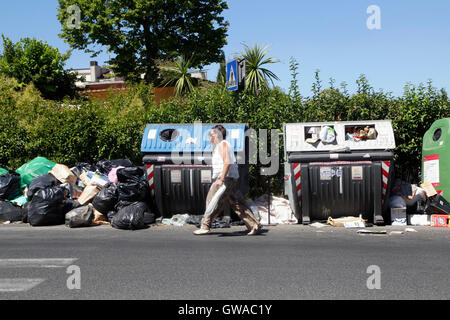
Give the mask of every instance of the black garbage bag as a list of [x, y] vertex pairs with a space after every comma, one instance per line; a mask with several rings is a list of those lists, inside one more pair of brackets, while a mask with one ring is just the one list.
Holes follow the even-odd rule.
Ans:
[[135, 181], [131, 181], [124, 183], [118, 183], [117, 187], [118, 191], [118, 201], [137, 202], [146, 202], [148, 197], [149, 191], [149, 187], [147, 181], [143, 179], [139, 179]]
[[64, 215], [71, 211], [81, 206], [79, 202], [77, 200], [67, 199], [67, 197], [66, 196], [66, 200], [64, 203], [62, 211]]
[[107, 176], [111, 170], [112, 169], [120, 166], [127, 167], [133, 167], [133, 165], [131, 161], [127, 159], [119, 159], [115, 160], [103, 160], [99, 161], [96, 165], [99, 171]]
[[4, 202], [5, 201], [0, 201], [0, 222], [4, 222], [8, 221], [12, 222], [23, 221], [26, 215], [26, 210], [23, 209], [15, 206], [10, 203]]
[[148, 227], [148, 223], [145, 223], [151, 220], [149, 217], [150, 212], [145, 202], [135, 202], [119, 210], [112, 218], [111, 223], [112, 227], [119, 229], [132, 230], [144, 229]]
[[93, 200], [92, 203], [95, 209], [105, 215], [107, 215], [109, 211], [113, 210], [118, 201], [118, 192], [117, 185], [113, 183], [107, 183], [101, 190]]
[[28, 213], [28, 220], [31, 226], [44, 226], [64, 224], [65, 218], [64, 206], [66, 199], [65, 194], [66, 194], [64, 189], [57, 186], [52, 188], [42, 189], [36, 192], [33, 197], [29, 206]]
[[80, 162], [75, 165], [75, 167], [71, 168], [71, 170], [78, 178], [85, 172], [95, 172], [97, 169], [97, 167], [88, 163]]
[[11, 171], [0, 176], [0, 200], [12, 200], [20, 196], [21, 196], [21, 186], [20, 184], [21, 178], [19, 174], [13, 171]]
[[65, 217], [65, 225], [70, 228], [88, 227], [92, 225], [92, 222], [94, 218], [94, 214], [92, 206], [87, 205], [89, 206], [84, 206], [74, 209], [66, 214]]
[[117, 178], [120, 184], [121, 183], [125, 183], [134, 182], [142, 180], [144, 173], [143, 169], [139, 167], [125, 167], [127, 168], [122, 168], [118, 170], [117, 171]]
[[60, 185], [60, 181], [55, 178], [52, 174], [46, 174], [41, 176], [34, 178], [28, 188], [27, 195], [28, 199], [31, 200], [36, 192], [42, 189], [44, 189]]

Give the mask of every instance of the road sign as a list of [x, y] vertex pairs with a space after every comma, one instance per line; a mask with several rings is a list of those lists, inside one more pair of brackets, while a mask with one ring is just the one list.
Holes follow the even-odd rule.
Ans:
[[235, 59], [234, 60], [227, 62], [227, 87], [228, 91], [234, 91], [238, 90], [238, 82], [239, 78], [238, 61], [239, 60]]

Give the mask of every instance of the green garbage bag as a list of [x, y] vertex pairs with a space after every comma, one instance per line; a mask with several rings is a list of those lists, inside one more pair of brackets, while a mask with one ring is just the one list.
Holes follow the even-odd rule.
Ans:
[[44, 157], [38, 157], [26, 163], [15, 171], [21, 175], [21, 187], [24, 188], [28, 186], [32, 181], [36, 177], [46, 174], [53, 169], [53, 167], [57, 164], [49, 160]]
[[0, 169], [0, 175], [2, 175], [9, 172], [8, 171], [8, 170], [1, 168]]

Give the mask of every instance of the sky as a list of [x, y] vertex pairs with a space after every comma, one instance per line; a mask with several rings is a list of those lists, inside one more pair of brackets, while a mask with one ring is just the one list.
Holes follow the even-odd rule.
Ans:
[[[408, 83], [416, 85], [432, 80], [435, 87], [450, 90], [450, 0], [445, 0], [292, 0], [228, 0], [229, 9], [222, 14], [230, 24], [225, 49], [227, 60], [243, 51], [243, 44], [268, 46], [270, 56], [280, 61], [267, 67], [281, 79], [274, 83], [288, 93], [292, 78], [288, 63], [292, 56], [299, 62], [298, 82], [302, 96], [310, 96], [315, 70], [319, 70], [323, 87], [329, 87], [329, 79], [333, 77], [336, 87], [346, 81], [349, 92], [354, 92], [357, 78], [364, 73], [373, 88], [398, 96], [402, 95], [404, 86]], [[57, 16], [58, 0], [16, 0], [3, 2], [0, 14], [0, 32], [15, 41], [27, 36], [46, 41], [64, 53], [70, 47], [58, 36], [61, 28]], [[101, 66], [111, 57], [106, 52], [93, 59], [85, 52], [74, 50], [67, 64], [68, 68], [87, 68], [90, 60], [97, 60]], [[373, 11], [367, 11], [373, 4], [379, 8], [379, 29], [368, 29], [367, 22], [374, 23]], [[215, 80], [218, 69], [217, 63], [204, 67], [208, 74], [208, 79]]]

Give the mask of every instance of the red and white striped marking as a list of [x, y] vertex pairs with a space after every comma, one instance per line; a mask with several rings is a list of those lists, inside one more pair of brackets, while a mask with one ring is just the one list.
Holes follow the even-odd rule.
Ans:
[[298, 198], [299, 204], [301, 208], [302, 195], [301, 197], [301, 168], [300, 163], [294, 163], [293, 166], [295, 182]]
[[386, 194], [390, 168], [390, 161], [382, 161], [382, 187], [383, 185], [382, 194], [382, 198], [384, 201]]
[[154, 196], [154, 165], [146, 165], [147, 178], [151, 192], [151, 195]]

